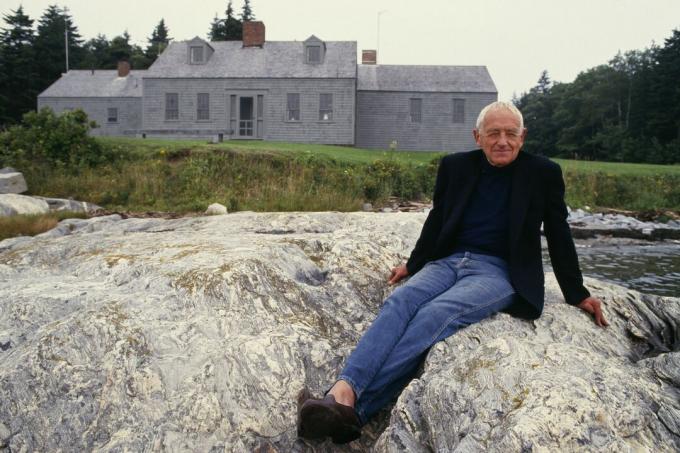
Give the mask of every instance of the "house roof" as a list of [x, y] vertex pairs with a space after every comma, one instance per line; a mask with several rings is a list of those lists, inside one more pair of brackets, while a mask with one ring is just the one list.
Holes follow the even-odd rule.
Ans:
[[304, 41], [269, 41], [264, 43], [263, 47], [243, 47], [241, 41], [231, 41], [211, 42], [214, 53], [205, 64], [188, 64], [188, 41], [180, 41], [171, 43], [148, 70], [146, 77], [155, 78], [352, 78], [356, 77], [357, 54], [355, 41], [325, 41], [326, 51], [323, 64], [304, 64]]
[[39, 97], [142, 97], [142, 78], [147, 71], [143, 70], [131, 71], [127, 77], [118, 77], [118, 70], [70, 70], [37, 96]]
[[496, 93], [497, 89], [486, 67], [482, 66], [435, 66], [413, 65], [358, 65], [358, 74], [357, 89], [361, 91], [401, 91], [424, 92], [481, 92]]

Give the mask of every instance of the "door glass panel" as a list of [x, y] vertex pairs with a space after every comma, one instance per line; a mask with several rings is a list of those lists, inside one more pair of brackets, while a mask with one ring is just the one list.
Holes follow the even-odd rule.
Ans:
[[239, 110], [240, 114], [239, 119], [239, 136], [253, 136], [253, 97], [241, 97], [239, 101]]

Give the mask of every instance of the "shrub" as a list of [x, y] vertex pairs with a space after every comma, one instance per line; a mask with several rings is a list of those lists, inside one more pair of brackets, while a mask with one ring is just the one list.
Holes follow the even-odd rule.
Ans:
[[37, 112], [29, 112], [25, 114], [20, 125], [11, 126], [8, 130], [0, 134], [0, 165], [11, 165], [19, 167], [24, 167], [28, 165], [45, 163], [57, 166], [79, 166], [83, 165], [92, 166], [109, 160], [98, 142], [88, 135], [88, 131], [97, 125], [93, 122], [89, 121], [86, 114], [81, 110], [67, 111], [58, 115], [48, 108], [44, 108]]

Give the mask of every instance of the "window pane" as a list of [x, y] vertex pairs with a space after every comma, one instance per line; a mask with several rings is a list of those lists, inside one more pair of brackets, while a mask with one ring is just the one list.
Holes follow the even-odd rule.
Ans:
[[178, 93], [166, 93], [165, 98], [166, 103], [165, 108], [165, 120], [174, 120], [178, 119]]
[[415, 122], [420, 123], [422, 118], [422, 99], [418, 98], [410, 98], [410, 116], [411, 122]]
[[307, 61], [310, 63], [319, 63], [321, 59], [321, 51], [320, 46], [307, 46]]
[[329, 121], [333, 119], [333, 115], [332, 94], [330, 93], [322, 93], [320, 95], [319, 120], [324, 121]]
[[191, 63], [199, 63], [203, 62], [203, 47], [191, 47]]
[[453, 99], [453, 123], [464, 123], [464, 113], [465, 99]]
[[118, 120], [118, 109], [116, 108], [108, 108], [107, 113], [107, 121], [110, 123], [116, 123]]
[[299, 93], [288, 93], [287, 98], [287, 115], [286, 117], [288, 121], [300, 121], [300, 102]]
[[231, 95], [230, 98], [230, 117], [233, 119], [235, 119], [236, 115], [236, 100], [237, 96], [235, 95]]
[[197, 96], [197, 120], [209, 120], [209, 93], [199, 93]]

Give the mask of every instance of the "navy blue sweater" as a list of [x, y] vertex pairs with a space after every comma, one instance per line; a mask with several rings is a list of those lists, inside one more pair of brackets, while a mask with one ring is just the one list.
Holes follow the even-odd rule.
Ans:
[[466, 251], [494, 256], [507, 259], [509, 254], [509, 238], [510, 198], [513, 167], [513, 163], [503, 167], [494, 167], [483, 159], [480, 175], [475, 188], [464, 211], [459, 229], [456, 235], [454, 253]]

